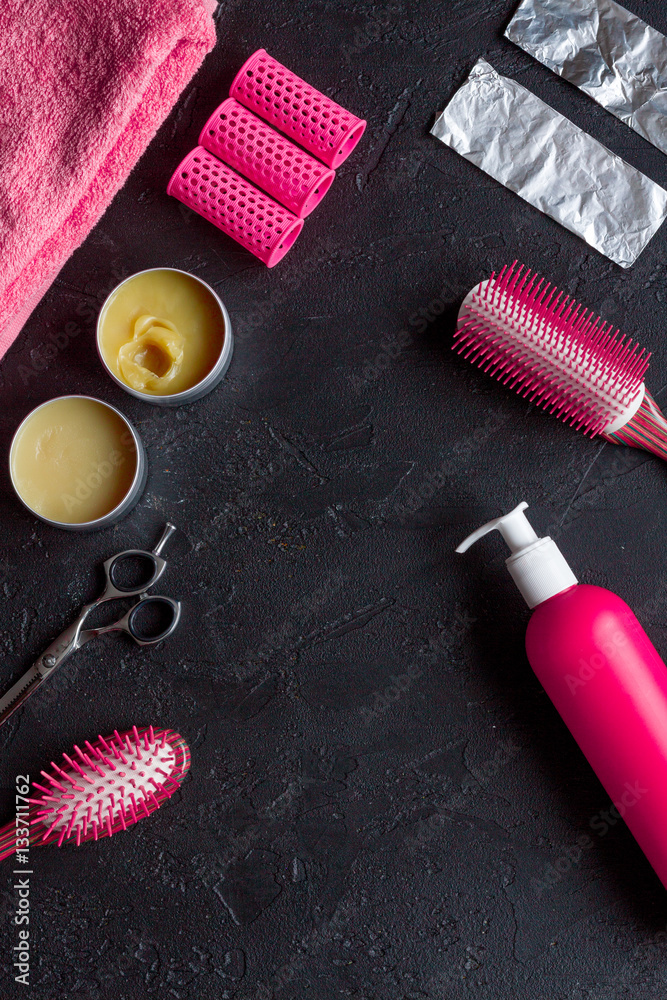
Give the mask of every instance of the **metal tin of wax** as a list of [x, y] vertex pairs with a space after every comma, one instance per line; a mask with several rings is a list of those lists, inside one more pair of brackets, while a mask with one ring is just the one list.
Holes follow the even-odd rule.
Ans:
[[[147, 461], [144, 446], [135, 428], [122, 412], [110, 404], [97, 398], [78, 394], [71, 394], [50, 399], [31, 410], [21, 422], [13, 436], [9, 451], [9, 471], [11, 483], [17, 497], [23, 506], [32, 514], [46, 524], [69, 531], [79, 532], [99, 530], [110, 526], [121, 520], [135, 507], [144, 491], [147, 477]], [[22, 431], [29, 421], [37, 412], [46, 408], [58, 401], [68, 399], [85, 399], [105, 407], [116, 415], [125, 427], [122, 437], [128, 436], [122, 443], [127, 452], [135, 457], [135, 470], [130, 484], [121, 500], [106, 513], [92, 520], [67, 522], [53, 519], [35, 510], [23, 497], [16, 481], [14, 473], [14, 453]], [[106, 469], [93, 470], [92, 475], [104, 476]], [[95, 484], [84, 484], [93, 489]]]
[[[194, 274], [178, 269], [166, 267], [159, 267], [144, 270], [131, 275], [114, 288], [104, 301], [98, 317], [96, 331], [96, 342], [99, 358], [105, 370], [115, 383], [132, 396], [145, 402], [164, 407], [174, 407], [193, 402], [202, 398], [215, 388], [223, 378], [231, 362], [233, 351], [233, 332], [230, 318], [225, 305], [212, 287]], [[194, 385], [178, 393], [159, 395], [134, 389], [121, 379], [108, 365], [101, 347], [101, 333], [107, 307], [119, 289], [135, 278], [154, 272], [164, 272], [185, 275], [206, 289], [218, 307], [224, 326], [224, 334], [220, 352], [216, 361], [204, 378]]]

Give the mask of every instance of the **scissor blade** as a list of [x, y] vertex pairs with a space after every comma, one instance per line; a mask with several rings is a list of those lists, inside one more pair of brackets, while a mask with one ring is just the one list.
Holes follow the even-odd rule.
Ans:
[[33, 665], [6, 693], [0, 700], [0, 727], [13, 713], [39, 685], [44, 679], [37, 666]]

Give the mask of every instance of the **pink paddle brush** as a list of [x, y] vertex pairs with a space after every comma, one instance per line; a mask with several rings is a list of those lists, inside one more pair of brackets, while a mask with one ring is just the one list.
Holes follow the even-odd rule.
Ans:
[[[85, 743], [85, 751], [75, 745], [73, 756], [63, 754], [63, 766], [51, 762], [52, 773], [41, 771], [45, 784], [33, 781], [33, 797], [29, 798], [30, 846], [57, 842], [59, 847], [66, 841], [75, 841], [77, 845], [117, 833], [157, 810], [180, 786], [190, 766], [190, 752], [182, 737], [171, 730], [137, 729], [135, 725], [131, 731]], [[17, 847], [17, 830], [28, 826], [21, 815], [0, 830], [0, 860], [13, 855]], [[26, 848], [25, 837], [18, 836], [18, 849]]]
[[667, 460], [667, 421], [642, 381], [650, 356], [607, 323], [517, 262], [473, 288], [464, 301], [459, 313], [453, 348], [530, 400], [589, 436], [598, 435], [609, 441], [641, 448]]

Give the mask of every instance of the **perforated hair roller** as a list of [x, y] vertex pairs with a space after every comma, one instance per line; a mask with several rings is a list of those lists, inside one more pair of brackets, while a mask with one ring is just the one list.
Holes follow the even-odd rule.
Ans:
[[241, 173], [301, 218], [307, 216], [324, 197], [335, 177], [335, 172], [284, 137], [233, 98], [227, 98], [213, 113], [202, 129], [199, 140], [200, 144], [231, 167]]
[[264, 49], [259, 49], [247, 60], [236, 75], [230, 89], [231, 96], [294, 140], [331, 168], [337, 168], [353, 151], [364, 132], [366, 123], [317, 90], [269, 55]]
[[303, 226], [303, 220], [275, 201], [199, 145], [189, 153], [179, 165], [169, 181], [167, 192], [215, 225], [270, 267], [275, 266], [293, 245]]

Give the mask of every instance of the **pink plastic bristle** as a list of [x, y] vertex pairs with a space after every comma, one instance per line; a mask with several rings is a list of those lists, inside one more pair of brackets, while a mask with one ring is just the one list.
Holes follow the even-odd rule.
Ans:
[[45, 778], [51, 783], [54, 788], [58, 788], [60, 791], [65, 792], [66, 790], [63, 785], [46, 772], [42, 770], [40, 772], [44, 778]]
[[[52, 765], [63, 783], [44, 772], [51, 788], [33, 782], [33, 794], [30, 798], [31, 843], [75, 843], [79, 845], [87, 840], [97, 840], [125, 830], [142, 816], [148, 816], [163, 804], [181, 784], [189, 768], [190, 758], [189, 750], [180, 736], [172, 731], [138, 730], [121, 735], [120, 744], [125, 745], [126, 738], [136, 749], [137, 741], [144, 744], [145, 756], [141, 763], [142, 781], [141, 809], [138, 810], [132, 787], [137, 785], [129, 773], [120, 772], [111, 758], [100, 754], [96, 763], [76, 747], [78, 762], [64, 755], [65, 766]], [[16, 826], [14, 820], [0, 831], [0, 859], [13, 854], [15, 847]], [[99, 739], [99, 746], [111, 747], [113, 738]], [[99, 747], [86, 743], [94, 757]], [[156, 791], [149, 790], [146, 785], [152, 785]]]
[[93, 767], [93, 768], [97, 768], [97, 763], [95, 762], [102, 760], [102, 755], [99, 750], [95, 747], [86, 739], [85, 744], [91, 754], [87, 755], [88, 761]]
[[83, 770], [77, 762], [67, 754], [63, 754], [63, 757], [70, 766], [81, 776], [83, 780], [92, 785], [94, 782], [91, 777], [87, 774]]
[[60, 820], [60, 816], [57, 816], [50, 827], [47, 829], [42, 838], [42, 842], [46, 841], [51, 833], [55, 828], [58, 824]]
[[[39, 789], [47, 795], [51, 795], [52, 789], [48, 789], [44, 786], [40, 784], [36, 781], [33, 781], [33, 788]], [[37, 800], [30, 799], [31, 803], [32, 802]]]
[[128, 764], [128, 760], [125, 754], [127, 748], [124, 741], [118, 731], [114, 729], [114, 737], [112, 745], [115, 753], [122, 762], [127, 765]]
[[67, 781], [78, 791], [84, 791], [84, 788], [76, 782], [73, 778], [71, 774], [65, 771], [53, 762], [51, 762], [51, 765], [54, 769], [63, 779]]
[[78, 809], [80, 808], [80, 802], [73, 810], [70, 819], [65, 836], [69, 838], [74, 827], [77, 816]]

